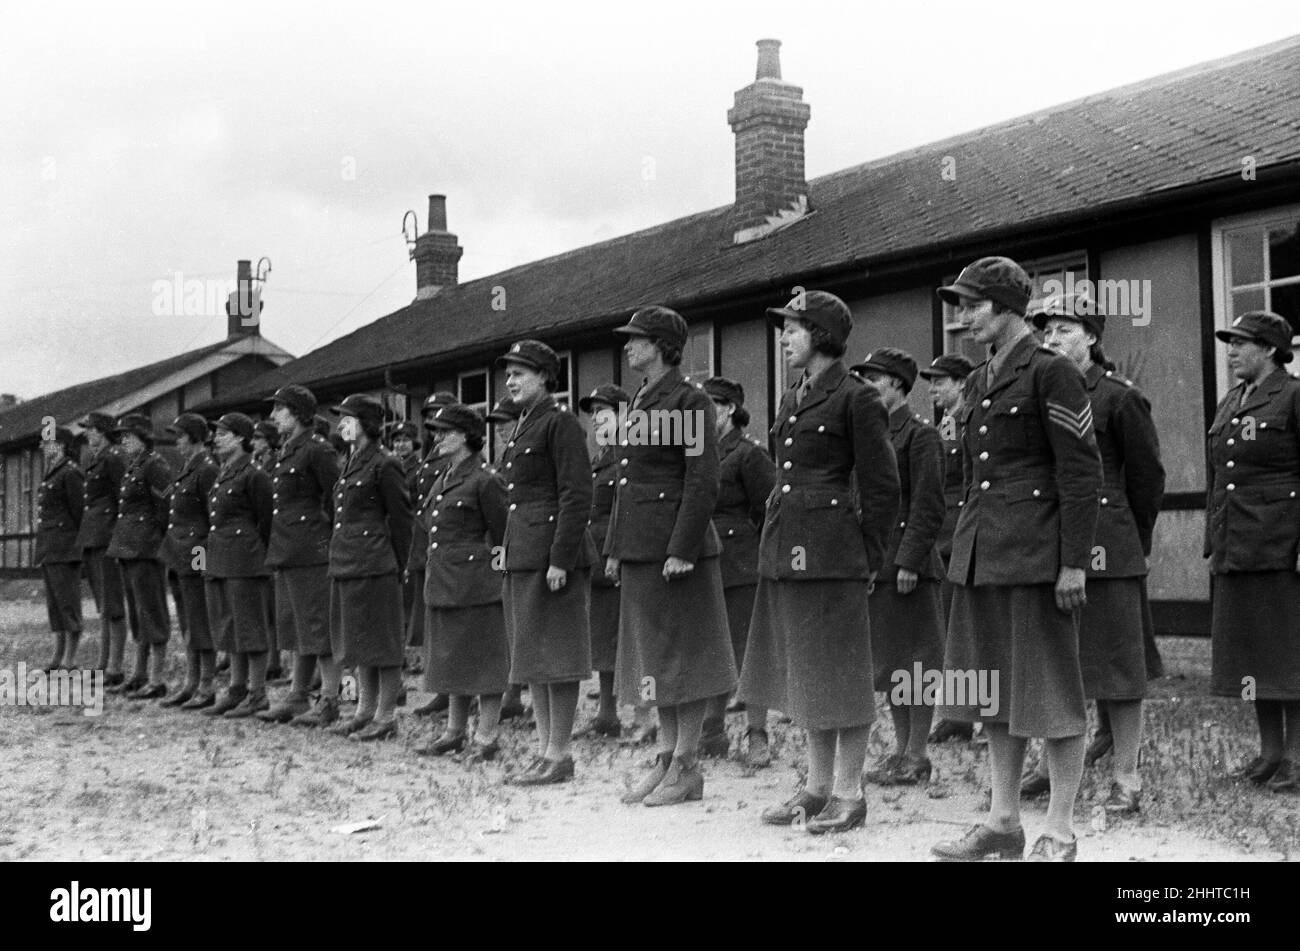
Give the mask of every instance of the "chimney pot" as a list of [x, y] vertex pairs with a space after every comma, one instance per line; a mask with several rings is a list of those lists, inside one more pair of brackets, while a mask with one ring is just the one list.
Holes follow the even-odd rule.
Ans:
[[429, 197], [428, 231], [446, 231], [447, 226], [446, 209], [446, 195], [436, 194]]
[[410, 255], [417, 265], [417, 300], [432, 298], [444, 287], [457, 285], [458, 281], [458, 262], [463, 253], [456, 236], [447, 231], [446, 198], [443, 194], [429, 195], [429, 212], [427, 232], [417, 237]]
[[767, 79], [781, 80], [779, 52], [781, 41], [776, 39], [761, 39], [756, 42], [759, 52], [755, 80]]

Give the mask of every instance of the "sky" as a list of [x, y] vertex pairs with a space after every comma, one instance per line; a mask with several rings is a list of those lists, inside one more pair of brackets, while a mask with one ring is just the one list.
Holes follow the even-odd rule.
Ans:
[[[762, 2], [549, 3], [227, 2], [200, 9], [126, 1], [100, 7], [51, 1], [7, 9], [0, 53], [0, 391], [28, 398], [223, 340], [227, 325], [217, 297], [240, 259], [270, 258], [261, 330], [269, 340], [298, 356], [410, 303], [416, 275], [400, 228], [405, 211], [413, 209], [424, 232], [429, 193], [447, 194], [448, 228], [460, 238], [462, 281], [732, 202], [734, 139], [725, 119], [735, 91], [753, 81], [758, 38], [780, 38], [783, 78], [801, 86], [813, 113], [806, 134], [806, 169], [810, 178], [1114, 87], [1272, 42], [1300, 31], [1293, 1], [1256, 0], [1230, 8], [1097, 0], [1084, 6], [1034, 3]], [[203, 306], [168, 303], [161, 289], [178, 281], [206, 282]]]

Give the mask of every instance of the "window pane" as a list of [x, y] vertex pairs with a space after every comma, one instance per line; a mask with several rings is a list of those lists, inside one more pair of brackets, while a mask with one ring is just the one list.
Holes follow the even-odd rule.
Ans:
[[1300, 284], [1293, 284], [1280, 287], [1271, 287], [1271, 310], [1287, 319], [1292, 327], [1293, 336], [1300, 335]]
[[694, 381], [699, 382], [712, 375], [711, 357], [712, 341], [712, 323], [694, 325], [689, 329], [687, 342], [683, 352], [683, 357], [680, 370], [683, 375], [691, 377]]
[[487, 402], [487, 373], [462, 376], [459, 382], [459, 399], [461, 403], [472, 405]]
[[1269, 232], [1269, 280], [1276, 280], [1280, 278], [1300, 275], [1300, 223], [1289, 226], [1273, 227]]
[[1261, 310], [1265, 308], [1264, 292], [1261, 288], [1256, 290], [1240, 291], [1231, 293], [1229, 323], [1238, 316], [1249, 311]]
[[1247, 284], [1258, 283], [1264, 280], [1263, 250], [1262, 236], [1260, 229], [1249, 229], [1228, 234], [1227, 246], [1229, 258], [1230, 286], [1236, 286]]
[[564, 355], [560, 357], [559, 383], [557, 392], [563, 393], [567, 393], [571, 392], [571, 363], [569, 355]]

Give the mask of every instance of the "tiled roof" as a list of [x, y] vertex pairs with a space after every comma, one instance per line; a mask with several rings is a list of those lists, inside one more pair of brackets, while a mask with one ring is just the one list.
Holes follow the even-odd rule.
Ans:
[[[865, 266], [945, 245], [977, 241], [981, 235], [1114, 208], [1198, 184], [1240, 177], [1243, 156], [1252, 155], [1259, 169], [1300, 160], [1300, 37], [1092, 96], [825, 176], [809, 183], [812, 214], [766, 237], [737, 247], [731, 243], [730, 205], [444, 289], [432, 299], [417, 301], [273, 371], [220, 400], [224, 405], [267, 394], [284, 381], [315, 383], [435, 358], [520, 337], [612, 324], [640, 304], [654, 301], [678, 307], [836, 267]], [[955, 159], [955, 181], [939, 174], [946, 156]], [[492, 309], [496, 287], [505, 288], [505, 310]]]

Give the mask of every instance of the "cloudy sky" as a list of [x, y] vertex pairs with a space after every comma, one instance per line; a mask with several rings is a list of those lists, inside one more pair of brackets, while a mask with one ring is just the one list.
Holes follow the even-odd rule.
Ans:
[[734, 91], [753, 80], [758, 37], [779, 37], [784, 78], [803, 86], [813, 114], [807, 133], [807, 171], [812, 177], [1095, 92], [1281, 39], [1295, 26], [1293, 0], [1254, 0], [1198, 19], [1181, 4], [1097, 1], [1082, 6], [1033, 3], [764, 2], [506, 3], [220, 3], [199, 11], [129, 1], [103, 6], [44, 2], [8, 8], [0, 48], [0, 390], [25, 398], [167, 357], [224, 337], [224, 313], [154, 315], [157, 281], [232, 279], [237, 258], [271, 258], [262, 333], [297, 355], [407, 304], [416, 281], [400, 230], [404, 211], [414, 209], [424, 230], [429, 193], [446, 193], [450, 226], [464, 248], [462, 281], [731, 201], [733, 141], [725, 116]]

